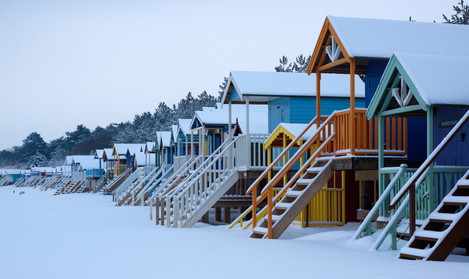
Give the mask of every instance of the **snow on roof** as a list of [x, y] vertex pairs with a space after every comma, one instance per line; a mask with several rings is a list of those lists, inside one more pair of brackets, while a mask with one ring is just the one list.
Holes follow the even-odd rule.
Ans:
[[34, 167], [30, 169], [32, 170], [30, 171], [36, 172], [40, 172], [51, 173], [56, 172], [56, 168], [48, 167]]
[[171, 143], [171, 136], [172, 132], [168, 131], [159, 131], [162, 143], [162, 147], [164, 148], [166, 147], [170, 147]]
[[469, 56], [436, 55], [404, 53], [396, 53], [394, 54], [417, 89], [419, 94], [427, 105], [469, 105], [469, 80], [468, 76], [469, 62]]
[[192, 119], [178, 119], [178, 124], [179, 128], [182, 132], [182, 133], [186, 135], [190, 135], [190, 125], [192, 121]]
[[[250, 133], [253, 134], [268, 134], [268, 105], [249, 105]], [[193, 121], [197, 118], [205, 125], [224, 125], [228, 126], [229, 118], [229, 106], [225, 106], [222, 108], [214, 108], [209, 111], [196, 111]], [[240, 104], [232, 104], [232, 124], [235, 124], [237, 118], [243, 133], [246, 133], [246, 105]]]
[[[275, 72], [232, 71], [230, 75], [226, 89], [222, 100], [225, 104], [229, 102], [229, 95], [233, 94], [229, 92], [234, 87], [239, 96], [240, 101], [245, 102], [245, 96], [250, 96], [249, 100], [252, 101], [266, 102], [276, 98], [286, 96], [295, 97], [311, 97], [316, 96], [316, 79], [315, 75], [309, 76], [305, 73]], [[350, 97], [350, 80], [348, 75], [330, 74], [321, 74], [321, 97]], [[364, 84], [357, 75], [355, 85], [356, 97], [364, 97]]]
[[104, 158], [104, 154], [108, 160], [112, 158], [112, 153], [113, 149], [111, 148], [105, 148], [103, 154], [103, 156]]
[[149, 153], [152, 152], [154, 152], [155, 146], [155, 142], [147, 142], [146, 145], [145, 151]]
[[95, 154], [95, 155], [98, 159], [102, 159], [104, 154], [104, 150], [102, 149], [96, 149]]
[[352, 18], [328, 16], [328, 19], [349, 56], [356, 57], [390, 58], [395, 51], [416, 53], [469, 55], [469, 26], [451, 24], [429, 23], [391, 20], [377, 19]]
[[145, 147], [145, 144], [143, 143], [141, 144], [134, 144], [128, 145], [128, 150], [129, 154], [131, 154], [139, 152], [143, 152]]
[[171, 126], [172, 132], [172, 136], [174, 141], [176, 141], [178, 134], [178, 125], [173, 125]]
[[94, 159], [94, 155], [73, 155], [73, 159], [74, 163], [79, 164], [80, 164], [82, 169], [95, 169], [99, 168], [99, 161], [98, 159]]
[[118, 155], [124, 155], [128, 152], [126, 151], [130, 151], [130, 153], [136, 152], [143, 148], [145, 144], [133, 144], [125, 143], [122, 143], [118, 144], [114, 144], [114, 147]]
[[[281, 126], [282, 127], [291, 133], [294, 137], [298, 137], [306, 128], [308, 124], [294, 123], [280, 123], [277, 127]], [[308, 130], [300, 139], [304, 141], [307, 140], [313, 136], [316, 132], [317, 131], [316, 126], [317, 125], [312, 125]]]
[[0, 169], [0, 174], [5, 175], [22, 174], [26, 173], [26, 170], [22, 169]]
[[69, 165], [73, 164], [73, 156], [71, 155], [67, 156], [66, 155], [65, 162], [64, 164], [66, 165]]

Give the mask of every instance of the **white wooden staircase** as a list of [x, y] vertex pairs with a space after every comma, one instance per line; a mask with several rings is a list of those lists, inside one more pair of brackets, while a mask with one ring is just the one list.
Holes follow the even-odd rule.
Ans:
[[[199, 167], [195, 170], [185, 179], [161, 198], [163, 204], [162, 217], [162, 223], [169, 227], [192, 227], [238, 180], [238, 172], [235, 158], [236, 150], [236, 143], [239, 141], [240, 137], [226, 140], [220, 147], [201, 163]], [[238, 149], [245, 146], [241, 144], [238, 144]]]

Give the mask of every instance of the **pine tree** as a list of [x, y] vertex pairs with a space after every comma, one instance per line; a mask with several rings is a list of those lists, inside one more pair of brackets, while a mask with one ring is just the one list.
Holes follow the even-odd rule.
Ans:
[[443, 19], [447, 22], [445, 23], [454, 24], [459, 24], [468, 25], [469, 23], [469, 5], [464, 5], [464, 0], [462, 0], [457, 4], [459, 5], [453, 5], [453, 9], [455, 13], [449, 18], [445, 15], [443, 13]]
[[219, 95], [217, 101], [221, 101], [223, 97], [225, 90], [228, 85], [228, 79], [229, 81], [228, 77], [224, 77], [224, 78], [223, 82], [219, 85], [219, 89], [221, 90], [218, 91]]
[[29, 169], [36, 167], [43, 167], [47, 166], [48, 162], [46, 156], [39, 152], [35, 152], [37, 153], [29, 157], [26, 167]]
[[278, 72], [292, 72], [305, 73], [307, 69], [309, 63], [311, 59], [311, 54], [310, 56], [306, 58], [303, 54], [298, 55], [293, 63], [289, 62], [288, 58], [285, 56], [281, 56], [283, 57], [279, 59], [279, 65], [275, 67], [275, 71]]

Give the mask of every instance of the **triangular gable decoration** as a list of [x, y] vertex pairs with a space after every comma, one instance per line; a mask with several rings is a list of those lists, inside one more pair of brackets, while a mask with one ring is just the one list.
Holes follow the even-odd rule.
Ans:
[[402, 107], [408, 106], [411, 100], [413, 95], [412, 92], [409, 87], [405, 82], [404, 78], [400, 75], [400, 87], [393, 88], [392, 90], [392, 94], [395, 99], [401, 108]]
[[326, 49], [325, 49], [328, 56], [331, 61], [332, 62], [333, 62], [337, 61], [341, 53], [340, 47], [338, 45], [333, 36], [331, 36], [331, 45], [326, 46]]

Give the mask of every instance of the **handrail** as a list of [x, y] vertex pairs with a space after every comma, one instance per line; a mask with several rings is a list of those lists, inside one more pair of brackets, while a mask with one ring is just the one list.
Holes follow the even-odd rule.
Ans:
[[415, 209], [415, 199], [416, 183], [431, 165], [437, 157], [441, 152], [453, 138], [456, 134], [469, 119], [469, 109], [464, 115], [445, 137], [427, 158], [424, 162], [406, 183], [403, 187], [396, 195], [389, 205], [392, 210], [404, 196], [408, 191], [410, 196], [409, 205], [409, 229], [410, 235], [414, 234], [416, 226]]
[[378, 199], [371, 210], [370, 210], [368, 214], [361, 224], [352, 237], [352, 239], [358, 239], [365, 230], [367, 227], [369, 230], [369, 227], [373, 218], [378, 211], [379, 209], [384, 203], [387, 199], [390, 193], [394, 188], [396, 184], [401, 178], [401, 176], [405, 173], [407, 169], [407, 165], [405, 164], [401, 164], [399, 170], [383, 192]]
[[[213, 159], [206, 160], [201, 164], [202, 170], [198, 172], [194, 172], [195, 176], [193, 179], [188, 179], [185, 185], [181, 184], [170, 193], [166, 198], [167, 212], [166, 210], [167, 218], [166, 226], [170, 227], [170, 203], [173, 198], [173, 227], [179, 227], [178, 223], [184, 219], [177, 218], [185, 213], [186, 220], [187, 222], [187, 213], [192, 214], [194, 210], [197, 210], [196, 202], [202, 202], [207, 196], [207, 192], [214, 191], [213, 186], [220, 182], [229, 175], [236, 171], [236, 167], [234, 161], [234, 156], [232, 155], [231, 148], [235, 146], [235, 145], [240, 138], [239, 136], [231, 139], [233, 140], [221, 150]], [[219, 175], [212, 175], [212, 172], [206, 177], [208, 170]]]
[[239, 137], [238, 135], [237, 137], [229, 138], [221, 145], [208, 157], [195, 169], [193, 173], [192, 173], [187, 177], [175, 188], [163, 194], [172, 195], [178, 191], [188, 182], [190, 183], [193, 179], [199, 175], [206, 167], [204, 166], [208, 163], [206, 162], [214, 161], [214, 159], [218, 157], [227, 147], [232, 145]]
[[[198, 168], [188, 177], [181, 183], [178, 186], [168, 193], [168, 195], [177, 195], [181, 192], [182, 192], [185, 187], [186, 189], [186, 183], [189, 183], [189, 185], [198, 179], [203, 173], [205, 169], [213, 165], [216, 160], [218, 160], [221, 155], [224, 154], [225, 149], [226, 149], [232, 146], [240, 137], [239, 136], [231, 138], [232, 139], [230, 143], [226, 146], [215, 156], [211, 156], [202, 162]], [[228, 139], [225, 143], [229, 141], [231, 140], [229, 139]]]
[[[285, 175], [287, 171], [291, 169], [296, 162], [304, 155], [314, 142], [321, 139], [323, 135], [326, 140], [326, 127], [328, 127], [328, 132], [330, 136], [333, 133], [330, 126], [334, 117], [335, 113], [332, 113], [321, 125], [317, 130], [315, 134], [304, 143], [299, 149], [287, 162], [282, 168], [266, 185], [261, 193], [259, 198], [256, 197], [257, 193], [257, 187], [252, 195], [253, 205], [257, 205], [261, 201], [268, 195], [271, 190], [281, 179]], [[257, 206], [253, 206], [252, 210], [253, 212], [253, 216], [256, 215]], [[253, 217], [253, 228], [256, 226], [257, 220]], [[308, 130], [309, 125], [304, 131], [304, 132]], [[253, 184], [254, 188], [257, 186]], [[315, 117], [313, 120], [318, 118]], [[309, 123], [312, 125], [313, 123]]]
[[[304, 135], [317, 121], [318, 117], [316, 115], [310, 122], [301, 134], [299, 135], [293, 140], [291, 142], [272, 162], [263, 172], [251, 185], [246, 192], [246, 196], [252, 192], [253, 188], [257, 186], [260, 182], [275, 166], [283, 157], [287, 155], [287, 152], [297, 144], [297, 143]], [[327, 117], [321, 116], [319, 120], [319, 121]]]

